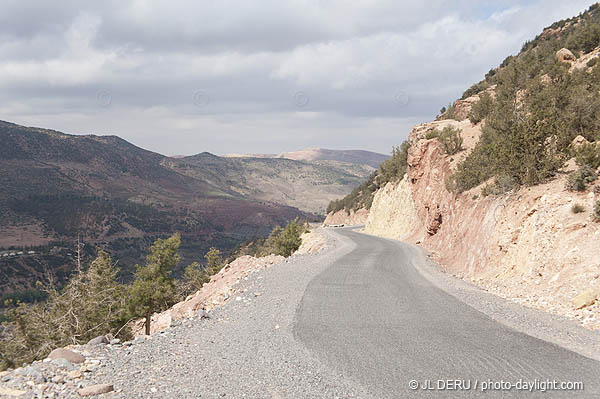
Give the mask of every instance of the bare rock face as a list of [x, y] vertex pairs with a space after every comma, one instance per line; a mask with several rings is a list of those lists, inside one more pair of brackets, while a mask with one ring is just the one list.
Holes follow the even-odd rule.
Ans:
[[576, 58], [573, 53], [569, 50], [565, 48], [561, 48], [563, 49], [558, 50], [556, 54], [556, 57], [558, 61], [563, 62], [567, 62], [576, 61]]
[[47, 357], [52, 360], [61, 358], [67, 360], [71, 363], [77, 364], [85, 362], [85, 357], [75, 352], [63, 348], [59, 348], [52, 351]]
[[81, 396], [90, 396], [97, 395], [110, 392], [114, 390], [114, 389], [113, 385], [105, 384], [97, 384], [99, 385], [94, 385], [82, 388], [78, 390], [78, 394]]

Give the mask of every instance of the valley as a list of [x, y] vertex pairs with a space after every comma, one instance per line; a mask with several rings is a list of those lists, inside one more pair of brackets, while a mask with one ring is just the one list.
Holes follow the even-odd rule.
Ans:
[[[180, 158], [171, 158], [142, 149], [115, 136], [71, 135], [45, 129], [26, 127], [0, 121], [0, 182], [4, 188], [0, 193], [1, 220], [0, 250], [7, 251], [9, 256], [0, 256], [0, 295], [35, 288], [36, 281], [53, 281], [60, 286], [66, 282], [77, 261], [77, 240], [81, 242], [81, 255], [84, 261], [94, 256], [97, 248], [105, 248], [119, 261], [122, 278], [126, 280], [133, 273], [135, 264], [143, 260], [142, 255], [155, 239], [169, 235], [176, 231], [182, 234], [182, 258], [187, 264], [200, 259], [209, 248], [216, 247], [227, 253], [246, 240], [267, 235], [275, 225], [281, 225], [294, 218], [318, 220], [330, 200], [347, 193], [375, 170], [367, 164], [355, 164], [333, 160], [303, 161], [281, 158], [228, 158], [206, 153]], [[31, 251], [36, 253], [25, 256], [9, 254]]]

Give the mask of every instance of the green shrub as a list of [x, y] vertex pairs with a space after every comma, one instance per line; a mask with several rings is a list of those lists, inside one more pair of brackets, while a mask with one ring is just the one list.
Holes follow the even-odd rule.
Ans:
[[447, 108], [445, 113], [440, 116], [444, 119], [449, 119], [460, 120], [457, 115], [456, 112], [454, 104], [450, 103]]
[[204, 284], [210, 281], [211, 277], [219, 272], [224, 267], [225, 263], [221, 256], [221, 252], [217, 248], [211, 247], [204, 257], [207, 263], [204, 266], [195, 261], [184, 269], [183, 280], [179, 282], [180, 290], [180, 297], [184, 298], [188, 295], [201, 289]]
[[588, 66], [586, 67], [593, 67], [597, 64], [598, 58], [593, 58], [589, 60], [586, 65]]
[[301, 237], [302, 234], [307, 231], [307, 226], [296, 219], [290, 222], [283, 228], [278, 226], [274, 228], [270, 235], [266, 240], [263, 247], [259, 252], [259, 256], [266, 256], [272, 254], [287, 257], [291, 256], [300, 246], [302, 242]]
[[512, 177], [505, 175], [500, 176], [496, 177], [494, 183], [483, 188], [482, 193], [483, 196], [494, 195], [501, 195], [510, 191], [518, 187], [518, 186]]
[[473, 104], [472, 108], [468, 115], [469, 120], [474, 124], [481, 122], [491, 111], [493, 106], [493, 99], [489, 92], [484, 92], [480, 97], [480, 99], [477, 103]]
[[425, 134], [425, 138], [429, 140], [431, 139], [438, 138], [439, 134], [439, 130], [435, 129], [431, 130], [430, 130]]
[[571, 173], [567, 179], [566, 188], [570, 191], [585, 191], [587, 185], [591, 183], [596, 180], [598, 176], [594, 170], [590, 167], [588, 165], [584, 165], [576, 171]]
[[86, 270], [79, 270], [63, 289], [59, 291], [53, 287], [45, 288], [48, 297], [46, 301], [34, 304], [15, 303], [6, 310], [6, 315], [9, 321], [4, 323], [0, 331], [0, 369], [11, 367], [43, 358], [53, 349], [71, 344], [82, 344], [99, 335], [119, 332], [121, 339], [130, 339], [129, 329], [120, 329], [127, 323], [127, 292], [126, 287], [116, 282], [117, 269], [107, 253], [100, 250], [97, 257]]
[[582, 145], [574, 151], [577, 165], [581, 167], [584, 166], [588, 166], [594, 170], [600, 167], [600, 144], [594, 143], [590, 143]]
[[577, 204], [573, 204], [571, 208], [572, 213], [577, 214], [581, 213], [585, 211], [585, 207], [583, 205], [576, 203]]
[[177, 302], [177, 296], [175, 282], [172, 276], [173, 271], [180, 260], [178, 253], [181, 242], [179, 234], [176, 234], [166, 240], [158, 239], [152, 246], [145, 265], [143, 266], [136, 265], [137, 270], [134, 281], [130, 290], [130, 301], [129, 305], [132, 317], [145, 317], [145, 331], [146, 335], [150, 335], [150, 326], [152, 314], [165, 310]]
[[464, 92], [461, 98], [463, 100], [469, 97], [479, 93], [487, 89], [491, 86], [488, 80], [492, 80], [491, 79], [495, 74], [495, 72], [492, 73], [493, 70], [486, 75], [486, 79], [480, 82], [473, 85], [468, 89]]
[[596, 220], [600, 220], [600, 200], [597, 200], [594, 207], [594, 217]]
[[454, 128], [450, 126], [446, 126], [438, 135], [438, 139], [442, 145], [445, 153], [449, 155], [453, 155], [457, 153], [462, 150], [463, 139], [462, 138], [459, 130]]

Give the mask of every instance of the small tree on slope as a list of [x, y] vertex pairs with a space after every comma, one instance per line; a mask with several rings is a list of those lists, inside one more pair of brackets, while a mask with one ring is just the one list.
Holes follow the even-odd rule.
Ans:
[[131, 300], [130, 304], [133, 315], [138, 316], [145, 317], [145, 331], [146, 335], [150, 335], [150, 326], [152, 314], [166, 309], [172, 305], [176, 299], [176, 292], [175, 285], [172, 273], [180, 258], [177, 252], [181, 243], [179, 234], [176, 234], [165, 240], [159, 239], [154, 243], [150, 249], [150, 253], [147, 257], [146, 265], [142, 267], [138, 265], [134, 282], [131, 288]]

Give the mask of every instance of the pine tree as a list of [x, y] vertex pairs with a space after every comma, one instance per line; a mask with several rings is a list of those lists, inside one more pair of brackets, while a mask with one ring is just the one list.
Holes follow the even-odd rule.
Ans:
[[150, 326], [152, 313], [167, 309], [175, 302], [177, 297], [174, 280], [172, 276], [172, 272], [181, 259], [177, 252], [181, 243], [179, 234], [176, 234], [165, 240], [161, 239], [157, 239], [150, 249], [150, 253], [147, 257], [146, 265], [142, 266], [136, 265], [137, 269], [134, 282], [131, 288], [131, 298], [130, 307], [133, 315], [138, 316], [145, 317], [145, 331], [146, 335], [150, 335]]

